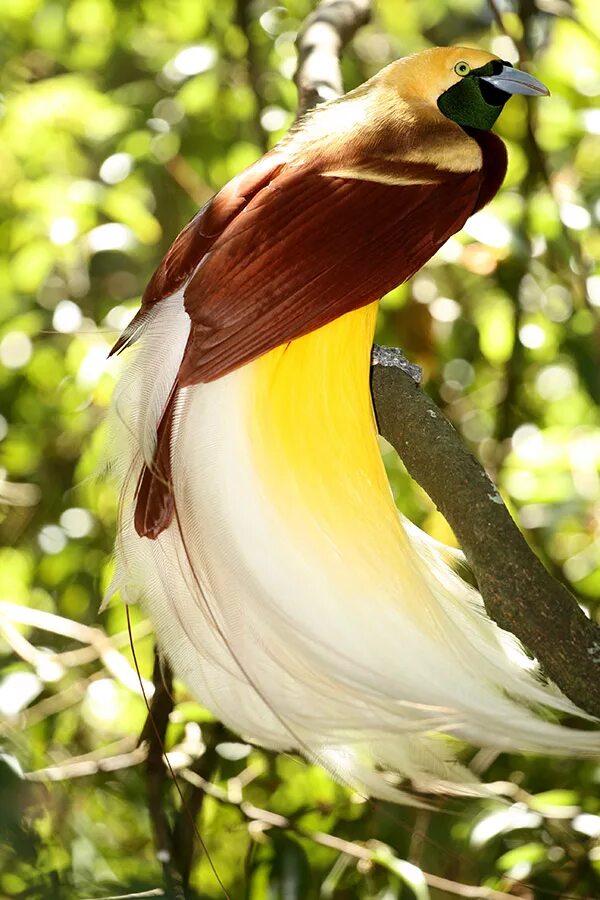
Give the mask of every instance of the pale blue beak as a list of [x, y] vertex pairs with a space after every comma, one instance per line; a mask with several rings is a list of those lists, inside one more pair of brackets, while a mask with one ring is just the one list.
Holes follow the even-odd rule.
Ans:
[[541, 82], [528, 73], [508, 66], [503, 66], [502, 70], [498, 75], [484, 76], [480, 76], [481, 80], [487, 82], [496, 88], [510, 94], [517, 94], [533, 96], [549, 96], [550, 92], [546, 86]]

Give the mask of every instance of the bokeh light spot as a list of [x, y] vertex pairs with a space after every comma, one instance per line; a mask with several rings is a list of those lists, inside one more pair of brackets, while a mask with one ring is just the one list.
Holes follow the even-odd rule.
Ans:
[[74, 219], [67, 217], [57, 217], [51, 222], [49, 233], [50, 240], [56, 245], [65, 245], [71, 242], [75, 237], [77, 233], [77, 225]]
[[566, 366], [557, 364], [548, 366], [541, 370], [536, 379], [536, 388], [540, 396], [544, 399], [550, 401], [555, 401], [563, 399], [570, 395], [575, 389], [577, 382], [576, 376], [572, 369]]
[[0, 713], [6, 717], [14, 717], [43, 691], [43, 684], [36, 674], [26, 671], [15, 671], [8, 674], [2, 681], [0, 685]]
[[70, 538], [81, 538], [87, 536], [93, 528], [94, 519], [87, 509], [77, 507], [73, 507], [64, 511], [60, 517], [59, 521], [61, 526]]
[[54, 328], [61, 333], [73, 333], [80, 327], [82, 320], [82, 314], [81, 310], [77, 304], [70, 300], [62, 300], [57, 305], [54, 311], [52, 322]]
[[88, 233], [87, 238], [90, 251], [93, 253], [111, 250], [119, 250], [124, 251], [132, 248], [136, 243], [134, 235], [130, 228], [120, 223], [112, 222], [97, 226]]
[[539, 349], [544, 345], [546, 338], [544, 329], [539, 325], [535, 323], [528, 323], [519, 328], [519, 339], [522, 345], [530, 349]]
[[170, 80], [179, 81], [187, 77], [205, 72], [212, 68], [215, 64], [217, 60], [217, 52], [213, 47], [206, 45], [200, 44], [187, 47], [182, 50], [171, 60], [165, 65], [163, 72]]
[[28, 336], [22, 332], [18, 331], [11, 331], [3, 337], [0, 343], [0, 361], [7, 369], [17, 369], [23, 367], [31, 358], [33, 350], [32, 342]]
[[591, 216], [588, 210], [582, 206], [572, 203], [563, 203], [560, 207], [560, 218], [564, 225], [574, 230], [583, 230], [589, 227], [591, 223]]
[[461, 311], [460, 305], [453, 299], [446, 297], [437, 297], [429, 306], [431, 314], [437, 321], [449, 323], [454, 321], [459, 318]]
[[42, 551], [49, 555], [54, 555], [60, 553], [65, 547], [67, 543], [67, 538], [62, 528], [56, 525], [47, 525], [42, 528], [38, 535], [38, 543]]
[[107, 157], [101, 165], [99, 173], [101, 180], [108, 184], [116, 184], [126, 179], [132, 170], [133, 162], [133, 158], [129, 153], [119, 152]]

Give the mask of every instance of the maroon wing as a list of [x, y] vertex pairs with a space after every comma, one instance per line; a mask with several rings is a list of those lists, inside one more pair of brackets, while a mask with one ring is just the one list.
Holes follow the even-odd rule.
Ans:
[[185, 307], [191, 319], [191, 333], [178, 380], [182, 385], [213, 380], [273, 348], [317, 328], [347, 312], [374, 301], [418, 271], [447, 239], [461, 228], [476, 207], [482, 183], [481, 171], [458, 175], [431, 170], [436, 181], [398, 185], [311, 173], [288, 166], [249, 202], [242, 213], [231, 222], [202, 261], [185, 290]]
[[152, 280], [145, 296], [145, 308], [179, 288], [194, 271], [184, 293], [185, 307], [191, 319], [191, 331], [177, 382], [159, 425], [153, 468], [144, 467], [138, 487], [134, 524], [138, 533], [155, 539], [171, 522], [174, 509], [171, 487], [170, 434], [178, 387], [218, 378], [275, 347], [315, 329], [349, 311], [372, 302], [419, 270], [441, 245], [496, 193], [506, 171], [506, 155], [501, 140], [487, 134], [480, 144], [484, 159], [483, 169], [465, 174], [444, 173], [432, 167], [406, 165], [404, 176], [408, 183], [394, 184], [320, 174], [301, 165], [289, 165], [272, 153], [241, 177], [242, 189], [232, 181], [213, 202], [211, 227], [206, 209], [184, 230]]
[[179, 234], [169, 249], [149, 282], [143, 295], [141, 308], [113, 346], [110, 355], [118, 353], [134, 342], [141, 334], [149, 313], [157, 302], [175, 293], [190, 277], [204, 257], [221, 236], [226, 228], [247, 205], [254, 196], [274, 178], [284, 165], [285, 159], [279, 150], [273, 150], [232, 180], [203, 206]]

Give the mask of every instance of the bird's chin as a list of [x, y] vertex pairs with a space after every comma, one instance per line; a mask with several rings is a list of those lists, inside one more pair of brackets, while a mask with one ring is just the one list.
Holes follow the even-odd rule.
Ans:
[[501, 107], [508, 101], [511, 95], [505, 91], [488, 82], [487, 80], [479, 79], [479, 85], [482, 96], [486, 103], [492, 106]]

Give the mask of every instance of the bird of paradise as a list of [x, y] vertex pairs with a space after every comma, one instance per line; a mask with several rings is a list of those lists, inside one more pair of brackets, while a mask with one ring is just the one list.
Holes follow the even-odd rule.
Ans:
[[481, 746], [555, 753], [592, 753], [600, 748], [599, 734], [557, 725], [543, 710], [578, 711], [554, 686], [543, 683], [514, 640], [487, 617], [480, 595], [453, 571], [434, 542], [401, 518], [394, 503], [379, 451], [369, 384], [370, 357], [379, 298], [413, 274], [498, 191], [506, 172], [506, 147], [490, 130], [511, 94], [547, 95], [541, 82], [485, 51], [458, 47], [431, 49], [392, 63], [361, 87], [308, 113], [272, 151], [230, 182], [204, 206], [178, 236], [149, 283], [139, 311], [113, 350], [139, 345], [114, 395], [110, 453], [122, 496], [114, 586], [128, 603], [140, 600], [154, 624], [161, 653], [198, 699], [235, 732], [270, 749], [295, 749], [328, 767], [338, 778], [376, 796], [407, 799], [384, 773], [391, 770], [426, 791], [477, 791], [472, 774], [457, 762], [449, 735]]

